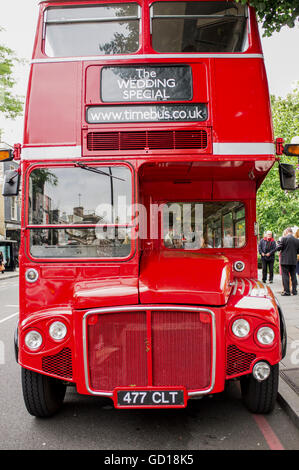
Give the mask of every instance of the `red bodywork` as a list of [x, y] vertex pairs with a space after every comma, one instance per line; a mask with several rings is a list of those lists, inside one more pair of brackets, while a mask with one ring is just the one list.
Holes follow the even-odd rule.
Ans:
[[[28, 90], [21, 166], [23, 178], [22, 240], [20, 254], [20, 289], [19, 362], [22, 367], [75, 383], [79, 393], [114, 397], [116, 406], [115, 390], [125, 388], [163, 390], [183, 388], [186, 399], [201, 394], [222, 392], [226, 380], [250, 373], [255, 363], [262, 359], [272, 364], [279, 363], [281, 356], [279, 314], [272, 292], [257, 280], [257, 242], [255, 206], [256, 191], [275, 161], [274, 151], [257, 151], [256, 147], [271, 149], [273, 137], [267, 81], [254, 10], [250, 8], [248, 50], [238, 54], [202, 54], [197, 58], [192, 54], [179, 54], [175, 57], [162, 57], [152, 49], [149, 22], [149, 0], [139, 1], [142, 11], [142, 32], [139, 51], [129, 57], [89, 58], [61, 60], [50, 59], [43, 53], [43, 11], [54, 3], [41, 3]], [[28, 198], [29, 174], [35, 167], [66, 166], [79, 159], [88, 163], [118, 164], [122, 162], [131, 169], [134, 202], [142, 203], [145, 207], [167, 201], [242, 201], [246, 211], [246, 245], [236, 249], [225, 248], [203, 249], [198, 253], [166, 250], [160, 239], [138, 240], [139, 226], [132, 222], [134, 237], [130, 255], [125, 259], [94, 260], [36, 259], [30, 253], [30, 226], [28, 220]], [[87, 106], [102, 105], [98, 78], [103, 65], [142, 65], [149, 64], [189, 64], [192, 69], [194, 87], [192, 103], [207, 103], [208, 119], [203, 122], [107, 124], [88, 124], [85, 119]], [[64, 321], [69, 332], [62, 342], [52, 340], [47, 333], [49, 324], [56, 319]], [[256, 339], [257, 328], [265, 325], [272, 326], [277, 337], [271, 347], [261, 346]], [[30, 352], [24, 343], [24, 337], [31, 328], [43, 335], [43, 345], [37, 352]], [[251, 325], [251, 335], [238, 339], [231, 331], [232, 321], [238, 318], [246, 318]], [[25, 281], [25, 272], [30, 268], [36, 269], [40, 278], [34, 284]], [[183, 143], [178, 145], [161, 146], [169, 132]], [[204, 133], [206, 142], [192, 146], [192, 139], [199, 131]], [[240, 259], [246, 264], [243, 272], [236, 272], [232, 265]], [[58, 5], [99, 3], [95, 2], [54, 2]], [[138, 146], [138, 136], [144, 140]]]

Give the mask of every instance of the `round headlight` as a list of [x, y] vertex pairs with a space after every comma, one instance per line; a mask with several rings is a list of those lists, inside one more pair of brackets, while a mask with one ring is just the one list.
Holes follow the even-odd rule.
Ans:
[[264, 345], [269, 345], [273, 343], [275, 336], [275, 334], [272, 328], [268, 327], [263, 327], [259, 329], [257, 333], [257, 338], [260, 343]]
[[32, 350], [36, 350], [40, 348], [42, 344], [43, 340], [41, 335], [38, 331], [32, 330], [28, 332], [25, 337], [25, 343], [28, 348]]
[[250, 326], [249, 322], [244, 319], [239, 319], [235, 321], [232, 326], [232, 331], [234, 334], [236, 336], [241, 338], [246, 336], [249, 334], [250, 330]]
[[26, 277], [27, 282], [33, 283], [36, 282], [39, 276], [38, 277], [38, 273], [36, 269], [31, 268], [27, 270], [25, 274], [25, 279]]
[[52, 323], [49, 328], [49, 333], [51, 337], [55, 340], [60, 340], [64, 339], [67, 333], [67, 328], [65, 324], [59, 321], [56, 321]]

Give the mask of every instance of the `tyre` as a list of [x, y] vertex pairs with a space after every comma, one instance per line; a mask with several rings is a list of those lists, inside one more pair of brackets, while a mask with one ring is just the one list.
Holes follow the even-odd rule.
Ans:
[[43, 417], [41, 418], [49, 417], [55, 414], [62, 406], [66, 390], [66, 385], [60, 380], [40, 374], [36, 372], [22, 368], [22, 385], [24, 401], [27, 409], [30, 414], [37, 417]]
[[263, 414], [270, 413], [274, 408], [278, 392], [279, 370], [279, 365], [277, 364], [271, 367], [271, 372], [268, 378], [261, 382], [257, 381], [252, 375], [241, 377], [241, 393], [243, 402], [249, 411], [259, 414]]

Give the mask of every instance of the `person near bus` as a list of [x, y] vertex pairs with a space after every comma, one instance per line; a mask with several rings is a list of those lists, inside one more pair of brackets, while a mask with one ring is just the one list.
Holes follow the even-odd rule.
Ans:
[[2, 272], [2, 274], [3, 274], [5, 270], [4, 259], [2, 251], [0, 251], [0, 272]]
[[[296, 273], [298, 276], [299, 279], [299, 254], [297, 254], [297, 260], [296, 269]], [[298, 228], [295, 233], [295, 238], [299, 239], [299, 228]]]
[[293, 232], [291, 227], [288, 227], [285, 232], [286, 235], [282, 237], [277, 246], [276, 250], [281, 252], [281, 263], [282, 279], [284, 290], [281, 295], [286, 296], [290, 296], [290, 279], [291, 277], [292, 293], [293, 295], [297, 295], [297, 285], [296, 272], [297, 256], [299, 252], [299, 239], [294, 237]]
[[263, 239], [261, 239], [258, 249], [260, 256], [261, 254], [262, 266], [262, 279], [265, 284], [267, 280], [267, 275], [269, 271], [269, 283], [273, 283], [275, 252], [277, 247], [271, 231], [267, 231]]

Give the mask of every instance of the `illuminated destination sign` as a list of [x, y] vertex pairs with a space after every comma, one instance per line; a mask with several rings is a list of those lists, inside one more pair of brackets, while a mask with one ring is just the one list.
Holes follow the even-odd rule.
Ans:
[[101, 73], [101, 98], [103, 102], [120, 102], [175, 101], [188, 101], [192, 100], [192, 74], [191, 69], [188, 65], [176, 66], [153, 66], [103, 67]]

